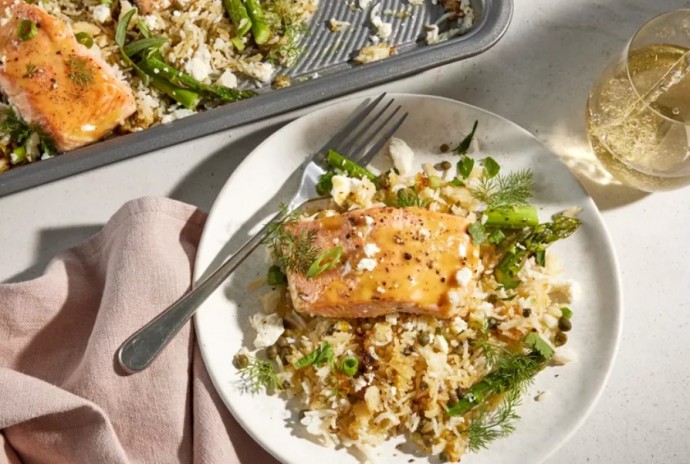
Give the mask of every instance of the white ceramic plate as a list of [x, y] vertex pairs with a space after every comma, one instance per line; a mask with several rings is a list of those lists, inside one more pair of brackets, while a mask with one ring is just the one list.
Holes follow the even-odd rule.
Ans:
[[[449, 99], [414, 95], [394, 95], [410, 114], [397, 134], [414, 149], [417, 163], [453, 158], [450, 154], [440, 156], [438, 147], [443, 143], [454, 144], [465, 136], [475, 119], [479, 121], [476, 137], [482, 156], [490, 155], [500, 163], [504, 172], [528, 167], [534, 171], [536, 188], [535, 197], [543, 221], [553, 213], [575, 206], [582, 208], [582, 226], [574, 236], [554, 247], [566, 269], [566, 277], [578, 283], [574, 305], [573, 330], [569, 333], [568, 352], [573, 354], [573, 361], [564, 367], [548, 369], [539, 375], [519, 410], [521, 419], [514, 434], [493, 443], [490, 449], [463, 457], [463, 463], [538, 463], [555, 451], [582, 423], [604, 388], [616, 352], [621, 328], [621, 296], [619, 274], [612, 244], [595, 204], [565, 166], [534, 137], [514, 123], [481, 109]], [[294, 464], [357, 463], [357, 458], [345, 450], [324, 448], [304, 437], [300, 425], [294, 426], [296, 414], [287, 409], [285, 401], [276, 396], [242, 394], [238, 389], [236, 370], [230, 361], [242, 346], [251, 346], [254, 334], [248, 323], [249, 315], [260, 309], [259, 297], [248, 289], [248, 284], [264, 275], [267, 269], [267, 253], [263, 250], [254, 253], [222, 288], [215, 292], [196, 315], [196, 327], [202, 354], [218, 392], [233, 415], [252, 437], [279, 460]], [[351, 99], [313, 112], [287, 125], [268, 138], [247, 157], [228, 180], [211, 210], [197, 255], [195, 273], [197, 277], [246, 238], [247, 227], [275, 212], [280, 202], [289, 199], [276, 193], [307, 156], [323, 145], [362, 99]], [[399, 439], [377, 449], [381, 462], [428, 462], [426, 458], [403, 453], [394, 448]], [[546, 392], [538, 402], [532, 399], [540, 391]], [[385, 165], [385, 155], [372, 164]]]

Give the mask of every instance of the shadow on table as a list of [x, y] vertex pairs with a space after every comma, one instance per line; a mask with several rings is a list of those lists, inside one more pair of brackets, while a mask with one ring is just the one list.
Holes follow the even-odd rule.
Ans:
[[2, 283], [15, 283], [30, 280], [40, 276], [44, 271], [49, 262], [58, 254], [68, 249], [81, 243], [102, 229], [103, 225], [86, 225], [80, 226], [66, 227], [40, 230], [38, 243], [34, 252], [34, 263], [31, 267], [12, 276], [3, 281]]

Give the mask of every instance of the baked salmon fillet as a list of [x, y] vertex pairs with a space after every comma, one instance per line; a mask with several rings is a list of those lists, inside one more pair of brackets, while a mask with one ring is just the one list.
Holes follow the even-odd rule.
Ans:
[[[3, 17], [0, 21], [0, 55], [2, 62], [0, 69], [0, 88], [24, 120], [39, 127], [52, 140], [59, 151], [68, 151], [96, 141], [109, 133], [136, 110], [135, 101], [130, 87], [118, 79], [106, 62], [95, 53], [78, 43], [70, 27], [35, 5], [16, 0], [0, 2]], [[27, 25], [32, 24], [36, 27], [32, 33]]]
[[287, 272], [288, 286], [293, 306], [298, 312], [321, 316], [351, 318], [372, 317], [399, 312], [423, 314], [441, 318], [452, 318], [460, 313], [474, 290], [478, 273], [479, 253], [466, 232], [470, 223], [465, 219], [454, 215], [438, 213], [415, 207], [404, 208], [378, 207], [351, 211], [344, 214], [296, 223], [291, 233], [299, 234], [315, 230], [315, 244], [321, 251], [341, 246], [343, 252], [340, 263], [327, 271], [311, 278], [296, 272]]

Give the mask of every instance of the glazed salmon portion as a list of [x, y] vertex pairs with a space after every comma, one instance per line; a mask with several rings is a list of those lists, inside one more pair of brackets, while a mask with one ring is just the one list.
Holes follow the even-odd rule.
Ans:
[[293, 272], [288, 272], [288, 285], [293, 305], [297, 311], [318, 316], [351, 318], [372, 317], [399, 312], [423, 314], [441, 318], [452, 318], [460, 313], [474, 290], [478, 273], [479, 253], [467, 233], [469, 222], [464, 218], [413, 207], [405, 208], [377, 207], [299, 223], [294, 226], [294, 234], [315, 230], [315, 244], [321, 251], [341, 246], [343, 253], [339, 264], [312, 278]]
[[[4, 17], [0, 24], [0, 55], [2, 62], [0, 69], [0, 88], [25, 121], [40, 127], [47, 136], [51, 137], [59, 151], [68, 151], [98, 140], [109, 133], [136, 110], [133, 94], [128, 85], [117, 79], [112, 70], [98, 55], [77, 42], [71, 29], [62, 21], [50, 15], [38, 6], [21, 1], [7, 2], [0, 2]], [[33, 33], [20, 33], [21, 24], [36, 26]]]

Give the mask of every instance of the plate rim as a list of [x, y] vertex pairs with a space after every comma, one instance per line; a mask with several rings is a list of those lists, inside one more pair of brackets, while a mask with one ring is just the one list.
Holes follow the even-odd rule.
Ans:
[[[567, 443], [580, 429], [598, 404], [609, 382], [621, 343], [624, 317], [624, 310], [621, 268], [612, 237], [602, 214], [597, 205], [579, 180], [561, 158], [541, 140], [525, 128], [511, 120], [492, 111], [458, 100], [442, 96], [399, 92], [385, 92], [389, 96], [395, 98], [417, 98], [440, 101], [481, 112], [507, 123], [540, 145], [564, 167], [591, 206], [601, 226], [605, 247], [611, 260], [611, 264], [614, 271], [613, 280], [615, 287], [614, 295], [608, 297], [614, 306], [615, 339], [611, 348], [611, 355], [606, 362], [602, 380], [590, 402], [570, 428], [557, 443], [553, 443], [536, 464], [545, 462]], [[303, 114], [287, 123], [267, 137], [250, 152], [237, 166], [229, 176], [218, 193], [208, 213], [207, 219], [201, 235], [194, 261], [193, 278], [193, 285], [199, 277], [209, 269], [200, 266], [202, 250], [210, 228], [206, 226], [215, 215], [219, 206], [219, 201], [234, 179], [253, 157], [281, 133], [288, 132], [301, 120], [318, 113], [331, 111], [336, 107], [345, 103], [374, 98], [381, 94], [368, 92], [362, 95], [343, 98], [311, 111], [306, 107]], [[280, 462], [286, 462], [283, 458], [266, 445], [263, 440], [246, 427], [241, 418], [237, 416], [221, 391], [217, 375], [208, 368], [205, 346], [202, 342], [199, 327], [198, 319], [195, 314], [193, 320], [197, 344], [206, 369], [215, 389], [227, 410], [247, 434], [264, 450]]]

